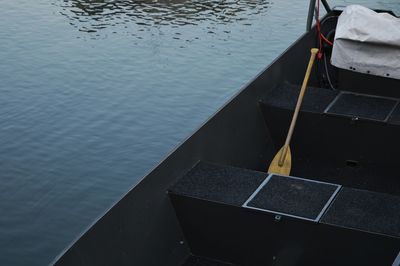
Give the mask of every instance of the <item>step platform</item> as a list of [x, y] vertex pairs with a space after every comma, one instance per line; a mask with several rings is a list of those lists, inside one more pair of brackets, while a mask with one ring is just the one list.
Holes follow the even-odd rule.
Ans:
[[[330, 182], [337, 180], [343, 185], [367, 190], [400, 195], [400, 180], [398, 176], [398, 169], [394, 166], [398, 165], [398, 149], [400, 142], [400, 108], [397, 98], [383, 98], [367, 95], [358, 95], [318, 88], [309, 87], [307, 90], [291, 143], [291, 149], [296, 152], [292, 164], [292, 172], [301, 177], [316, 178], [321, 181]], [[259, 104], [267, 128], [273, 143], [278, 147], [284, 143], [292, 117], [300, 87], [285, 85], [269, 90]]]

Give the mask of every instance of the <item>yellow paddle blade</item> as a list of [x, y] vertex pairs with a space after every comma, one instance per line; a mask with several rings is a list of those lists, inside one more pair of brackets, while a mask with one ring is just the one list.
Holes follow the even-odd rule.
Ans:
[[271, 173], [283, 175], [290, 175], [291, 167], [291, 153], [290, 148], [288, 145], [286, 155], [281, 166], [279, 165], [279, 161], [284, 150], [285, 146], [283, 146], [278, 152], [275, 156], [270, 165], [268, 171], [268, 173]]

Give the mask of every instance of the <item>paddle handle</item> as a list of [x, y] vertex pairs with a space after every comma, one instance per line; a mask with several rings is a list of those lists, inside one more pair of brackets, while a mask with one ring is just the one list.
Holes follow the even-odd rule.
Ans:
[[307, 86], [312, 69], [315, 58], [319, 50], [316, 48], [312, 48], [311, 51], [311, 55], [305, 75], [300, 92], [298, 98], [294, 113], [292, 119], [288, 133], [285, 141], [283, 153], [282, 151], [278, 164], [280, 166], [282, 166], [286, 157], [289, 146], [294, 130], [297, 119], [303, 99]]

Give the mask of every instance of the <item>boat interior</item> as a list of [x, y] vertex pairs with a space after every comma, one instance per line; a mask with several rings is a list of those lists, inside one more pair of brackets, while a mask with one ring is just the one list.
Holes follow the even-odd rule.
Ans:
[[[400, 153], [400, 80], [389, 77], [380, 77], [332, 66], [330, 59], [333, 48], [324, 43], [324, 53], [315, 62], [290, 146], [292, 157], [291, 175], [268, 174], [268, 166], [285, 140], [310, 55], [310, 48], [319, 46], [315, 26], [252, 81], [120, 201], [57, 260], [56, 265], [162, 265], [183, 265], [187, 266], [260, 265], [400, 265], [400, 177], [399, 173]], [[340, 11], [332, 10], [321, 20], [321, 31], [332, 41]]]
[[[214, 164], [201, 161], [169, 190], [182, 225], [195, 254], [203, 254], [207, 257], [238, 265], [393, 265], [400, 250], [399, 240], [400, 234], [400, 182], [398, 170], [400, 139], [400, 84], [399, 80], [375, 76], [334, 67], [330, 64], [331, 49], [327, 44], [322, 58], [316, 62], [311, 81], [305, 95], [291, 144], [292, 166], [290, 176], [264, 173], [275, 154], [284, 143], [300, 89], [302, 80], [283, 80], [276, 86], [267, 88], [257, 103], [272, 150], [266, 154], [265, 169], [251, 169], [235, 168], [228, 164]], [[338, 14], [331, 13], [322, 22], [322, 27], [328, 37], [336, 27]], [[226, 206], [209, 208], [203, 200], [249, 209], [241, 211], [225, 210]], [[213, 265], [218, 262], [195, 263], [202, 258], [190, 257], [184, 265]], [[188, 203], [185, 197], [201, 200], [197, 203]], [[285, 69], [289, 78], [295, 70]], [[214, 221], [216, 215], [220, 223], [215, 226]], [[231, 219], [236, 220], [230, 228]], [[298, 58], [295, 54], [290, 58]]]

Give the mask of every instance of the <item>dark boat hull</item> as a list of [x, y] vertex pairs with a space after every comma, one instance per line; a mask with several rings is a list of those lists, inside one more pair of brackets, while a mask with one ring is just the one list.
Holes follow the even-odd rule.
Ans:
[[[216, 221], [218, 225], [228, 224], [233, 228], [249, 223], [243, 216], [244, 210], [211, 202], [198, 201], [190, 199], [183, 204], [179, 196], [172, 196], [173, 206], [166, 191], [199, 161], [205, 161], [264, 172], [281, 144], [289, 117], [284, 111], [269, 119], [265, 114], [267, 108], [263, 102], [268, 93], [285, 83], [301, 84], [310, 54], [310, 48], [315, 45], [315, 28], [305, 34], [277, 59], [246, 86], [191, 136], [178, 147], [90, 227], [54, 261], [53, 265], [154, 265], [182, 265], [191, 253], [212, 254], [206, 243], [194, 249], [193, 239], [207, 233], [211, 227], [204, 227], [204, 231], [189, 231], [185, 222], [205, 224], [204, 217], [210, 210], [204, 209], [204, 205], [210, 205], [213, 212], [219, 213]], [[339, 78], [338, 89], [351, 88], [356, 92], [382, 95], [382, 90], [377, 92], [377, 88], [385, 87], [383, 95], [400, 98], [399, 81], [356, 74], [343, 70], [338, 73]], [[305, 169], [313, 166], [308, 159], [313, 158], [318, 162], [318, 146], [312, 146], [313, 140], [303, 140], [298, 137], [293, 141], [297, 149], [302, 151], [301, 159], [309, 164], [299, 162], [306, 167], [294, 170], [307, 176]], [[338, 245], [344, 245], [341, 251], [345, 256], [349, 247], [334, 237], [342, 234], [323, 226], [320, 232], [325, 238], [326, 246], [332, 248]], [[394, 261], [392, 243], [399, 243], [397, 238], [389, 241], [387, 251], [382, 251], [378, 256], [387, 256], [380, 262]], [[252, 228], [249, 233], [254, 235], [259, 228], [271, 224], [271, 219], [254, 214], [251, 219], [259, 220], [257, 227]], [[354, 157], [336, 154], [329, 167], [345, 169], [340, 163]], [[255, 260], [242, 265], [257, 265], [262, 262], [269, 266], [274, 263], [272, 254], [268, 259], [261, 255]], [[308, 227], [301, 221], [295, 221], [285, 234], [299, 232]], [[319, 119], [324, 120], [323, 116], [315, 118], [311, 112], [308, 116], [311, 122], [296, 129], [304, 133]], [[317, 262], [321, 262], [327, 255], [315, 248], [315, 254], [307, 254], [305, 263], [311, 263], [308, 259], [314, 256]], [[237, 252], [221, 249], [225, 252], [222, 257], [214, 254], [216, 258], [234, 258], [240, 256]], [[377, 240], [366, 240], [366, 247], [371, 248], [371, 243], [387, 243], [379, 236], [375, 236]], [[352, 127], [351, 121], [345, 124], [335, 124], [342, 128], [327, 128], [328, 132]], [[319, 86], [315, 68], [309, 86]], [[381, 150], [376, 144], [369, 154], [371, 160], [379, 157], [373, 155]], [[251, 239], [242, 234], [239, 239], [243, 241], [243, 250]], [[257, 239], [259, 245], [256, 252], [263, 253], [263, 239]], [[191, 213], [195, 215], [183, 221], [179, 215]], [[340, 139], [332, 139], [331, 147], [340, 146]], [[350, 259], [345, 265], [359, 265], [360, 260], [354, 261]], [[196, 258], [191, 257], [186, 265], [196, 265]], [[324, 165], [320, 164], [320, 172], [326, 176]], [[389, 156], [397, 154], [395, 149], [389, 149]], [[354, 233], [356, 237], [364, 238], [362, 233]], [[293, 261], [279, 265], [296, 265]], [[221, 265], [216, 262], [202, 265]], [[307, 115], [299, 118], [307, 122]], [[362, 247], [358, 247], [360, 257], [362, 252]], [[232, 214], [237, 220], [229, 219]], [[397, 172], [394, 167], [390, 174]], [[368, 130], [375, 126], [365, 126]], [[314, 141], [327, 141], [325, 138]], [[396, 189], [388, 193], [397, 193]], [[371, 170], [366, 167], [365, 172]], [[383, 187], [384, 192], [389, 192]]]

